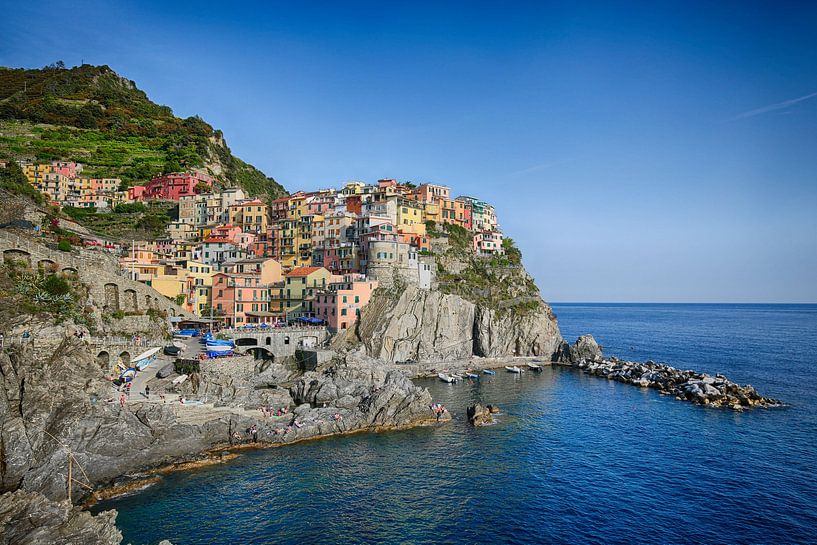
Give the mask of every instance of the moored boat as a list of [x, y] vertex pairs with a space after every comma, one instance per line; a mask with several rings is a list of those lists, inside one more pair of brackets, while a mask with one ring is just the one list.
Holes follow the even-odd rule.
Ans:
[[534, 363], [530, 363], [530, 361], [527, 365], [529, 369], [533, 370], [534, 371], [542, 371], [542, 367], [539, 365]]
[[479, 375], [474, 373], [467, 372], [466, 375], [467, 378], [472, 379], [479, 379]]
[[450, 375], [443, 373], [438, 373], [438, 376], [441, 381], [448, 383], [454, 383], [456, 382], [456, 378]]
[[496, 375], [496, 372], [492, 370], [488, 369], [484, 369], [482, 372], [487, 375]]
[[505, 366], [505, 368], [508, 372], [515, 373], [521, 373], [521, 369], [519, 367], [515, 366]]

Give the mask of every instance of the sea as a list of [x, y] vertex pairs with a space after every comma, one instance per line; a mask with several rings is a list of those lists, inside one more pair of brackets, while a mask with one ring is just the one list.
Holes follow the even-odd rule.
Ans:
[[[699, 407], [656, 392], [585, 375], [573, 369], [556, 367], [519, 376], [507, 373], [451, 385], [431, 380], [418, 381], [453, 413], [453, 422], [438, 427], [347, 436], [246, 453], [226, 465], [164, 476], [161, 482], [140, 492], [96, 505], [94, 512], [114, 508], [126, 543], [153, 544], [167, 538], [175, 545], [214, 544], [345, 544], [349, 543], [460, 544], [623, 543], [780, 544], [817, 543], [817, 305], [639, 304], [552, 304], [565, 339], [591, 332], [609, 355], [635, 360], [653, 360], [711, 373], [722, 372], [735, 382], [754, 385], [762, 395], [785, 400], [785, 407], [738, 412]], [[502, 409], [494, 425], [475, 429], [465, 423], [465, 408], [475, 402], [496, 404]]]

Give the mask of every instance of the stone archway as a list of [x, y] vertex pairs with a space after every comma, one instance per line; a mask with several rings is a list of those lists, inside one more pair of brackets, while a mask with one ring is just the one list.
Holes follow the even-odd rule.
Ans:
[[258, 339], [251, 337], [246, 337], [244, 338], [240, 338], [235, 341], [236, 346], [258, 346]]
[[76, 268], [70, 267], [65, 267], [62, 269], [62, 273], [69, 276], [78, 276], [78, 271]]
[[55, 272], [58, 270], [58, 266], [56, 262], [50, 259], [40, 259], [37, 263], [37, 269], [46, 272]]
[[97, 362], [101, 369], [107, 372], [110, 368], [110, 354], [107, 350], [102, 350], [97, 356]]
[[123, 310], [127, 312], [133, 312], [138, 310], [137, 297], [135, 289], [129, 289], [124, 290]]
[[104, 286], [104, 310], [109, 313], [118, 311], [120, 309], [119, 300], [119, 289], [116, 283], [106, 283]]
[[274, 362], [275, 358], [274, 354], [266, 348], [257, 346], [255, 347], [247, 348], [245, 352], [253, 354], [254, 360], [258, 360], [269, 361]]
[[31, 267], [31, 254], [25, 250], [17, 249], [8, 249], [3, 251], [3, 257], [4, 261], [11, 262], [25, 262], [28, 267]]
[[155, 309], [155, 305], [154, 300], [149, 294], [145, 294], [145, 308], [148, 309]]
[[131, 366], [130, 365], [131, 361], [131, 356], [129, 352], [128, 351], [124, 351], [120, 353], [118, 357], [119, 363], [122, 363], [126, 368]]

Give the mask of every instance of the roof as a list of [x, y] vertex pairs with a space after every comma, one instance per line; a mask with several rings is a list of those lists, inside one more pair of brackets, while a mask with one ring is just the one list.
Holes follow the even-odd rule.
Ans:
[[286, 276], [293, 277], [307, 276], [312, 274], [325, 268], [322, 267], [298, 267], [289, 272]]

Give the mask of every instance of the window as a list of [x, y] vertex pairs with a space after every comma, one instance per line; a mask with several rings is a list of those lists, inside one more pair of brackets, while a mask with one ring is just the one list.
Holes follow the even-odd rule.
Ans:
[[341, 310], [341, 316], [346, 316], [347, 314], [347, 310], [348, 309], [344, 308], [342, 309]]
[[355, 303], [359, 303], [359, 296], [356, 295], [355, 298]]
[[342, 301], [343, 303], [347, 303], [347, 296], [343, 295], [345, 296], [342, 296]]

